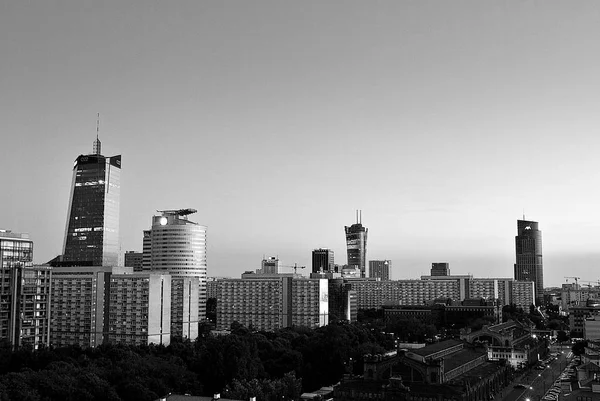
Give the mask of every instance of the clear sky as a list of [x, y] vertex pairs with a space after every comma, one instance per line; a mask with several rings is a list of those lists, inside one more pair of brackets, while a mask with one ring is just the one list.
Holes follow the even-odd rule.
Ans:
[[96, 113], [101, 112], [100, 134], [104, 155], [122, 154], [121, 233], [123, 250], [142, 250], [142, 230], [148, 229], [156, 209], [196, 208], [193, 220], [208, 226], [209, 276], [234, 275], [258, 268], [263, 255], [278, 255], [284, 264], [309, 265], [313, 247], [333, 248], [337, 264], [347, 263], [343, 227], [355, 221], [355, 209], [363, 209], [363, 224], [369, 228], [367, 259], [392, 259], [394, 279], [415, 278], [428, 272], [432, 261], [449, 261], [452, 273], [512, 277], [517, 218], [537, 220], [543, 233], [545, 286], [562, 284], [567, 275], [589, 280], [600, 279], [599, 151], [600, 147], [600, 4], [596, 1], [183, 1], [73, 1], [5, 1], [0, 3], [0, 228], [29, 233], [35, 242], [35, 262], [42, 263], [61, 253], [73, 161], [79, 154], [91, 152], [96, 129]]

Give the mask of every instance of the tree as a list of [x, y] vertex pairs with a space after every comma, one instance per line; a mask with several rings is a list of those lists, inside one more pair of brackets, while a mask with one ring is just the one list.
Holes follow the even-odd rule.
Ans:
[[559, 330], [557, 333], [557, 340], [560, 344], [569, 340], [569, 336], [567, 334], [564, 330]]
[[579, 356], [583, 355], [585, 351], [585, 347], [588, 345], [588, 341], [586, 340], [582, 340], [584, 341], [577, 341], [572, 347], [572, 351], [574, 355]]

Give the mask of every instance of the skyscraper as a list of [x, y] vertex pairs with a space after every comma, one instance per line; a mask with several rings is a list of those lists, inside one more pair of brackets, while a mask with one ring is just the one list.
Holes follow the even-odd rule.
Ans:
[[278, 274], [279, 272], [279, 261], [278, 257], [267, 257], [262, 259], [261, 266], [261, 273], [264, 274]]
[[434, 262], [433, 264], [432, 262], [431, 272], [431, 276], [449, 276], [450, 274], [449, 263], [445, 262]]
[[124, 256], [124, 267], [133, 267], [134, 272], [139, 272], [143, 271], [143, 252], [127, 251]]
[[390, 279], [391, 273], [390, 275], [392, 265], [391, 260], [370, 260], [369, 263], [369, 278], [379, 278], [385, 281]]
[[524, 220], [517, 220], [517, 236], [515, 237], [516, 251], [516, 262], [514, 266], [514, 279], [520, 281], [533, 281], [535, 284], [535, 298], [538, 305], [543, 301], [543, 271], [542, 248], [542, 239], [541, 232], [538, 228], [538, 222], [532, 221], [528, 221]]
[[206, 247], [206, 227], [189, 220], [187, 216], [197, 212], [193, 209], [163, 210], [160, 215], [153, 216], [151, 230], [144, 231], [143, 258], [143, 267], [145, 271], [169, 273], [172, 277], [171, 300], [171, 334], [186, 337], [193, 340], [198, 336], [198, 322], [204, 320], [206, 309], [206, 284], [207, 270]]
[[357, 210], [357, 222], [349, 227], [345, 225], [345, 231], [347, 248], [348, 268], [354, 268], [360, 270], [362, 278], [366, 276], [366, 250], [368, 229], [362, 226], [361, 220], [362, 212]]
[[327, 272], [335, 272], [334, 257], [334, 252], [330, 249], [326, 249], [320, 248], [318, 249], [314, 249], [312, 253], [312, 273]]
[[113, 266], [118, 264], [119, 240], [119, 218], [121, 155], [106, 157], [101, 154], [101, 144], [98, 138], [95, 139], [92, 154], [81, 155], [75, 160], [67, 219], [65, 236], [63, 246], [63, 263], [82, 266]]

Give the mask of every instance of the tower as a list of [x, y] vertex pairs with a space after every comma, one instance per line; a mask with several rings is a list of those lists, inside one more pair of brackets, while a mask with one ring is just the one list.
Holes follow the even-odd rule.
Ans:
[[204, 320], [206, 309], [206, 284], [207, 270], [206, 247], [206, 233], [207, 227], [194, 222], [188, 219], [188, 215], [196, 213], [196, 209], [160, 210], [161, 214], [153, 216], [151, 229], [144, 231], [143, 256], [143, 271], [161, 272], [170, 274], [172, 279], [171, 294], [171, 331], [173, 335], [186, 337], [192, 340], [198, 336], [198, 322]]
[[538, 228], [538, 222], [525, 220], [517, 220], [517, 236], [515, 237], [516, 251], [516, 262], [514, 266], [514, 278], [518, 281], [530, 281], [534, 282], [536, 304], [540, 304], [543, 299], [543, 271], [542, 248], [542, 236], [541, 232]]
[[267, 257], [262, 259], [261, 266], [261, 270], [260, 270], [262, 274], [279, 274], [279, 261], [278, 257]]
[[384, 281], [390, 280], [391, 274], [390, 275], [392, 265], [391, 260], [370, 260], [369, 263], [369, 278], [379, 278]]
[[361, 222], [362, 218], [362, 212], [357, 210], [356, 215], [357, 219], [356, 223], [349, 226], [345, 226], [345, 230], [347, 249], [348, 267], [350, 268], [359, 269], [361, 273], [361, 277], [366, 277], [366, 250], [368, 229], [364, 227]]
[[121, 155], [106, 157], [100, 154], [101, 150], [100, 142], [98, 138], [94, 141], [93, 154], [81, 155], [74, 161], [73, 172], [63, 249], [63, 263], [68, 265], [91, 266], [113, 266], [118, 264], [119, 240], [119, 215], [120, 191]]
[[335, 271], [334, 258], [334, 252], [330, 249], [318, 248], [320, 249], [314, 249], [312, 253], [312, 273], [327, 272], [333, 273]]

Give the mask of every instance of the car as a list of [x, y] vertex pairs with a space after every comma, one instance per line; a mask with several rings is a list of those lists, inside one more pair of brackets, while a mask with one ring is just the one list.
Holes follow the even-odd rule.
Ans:
[[517, 383], [519, 384], [515, 384], [514, 387], [515, 388], [519, 389], [523, 389], [527, 388], [527, 386], [523, 384]]

